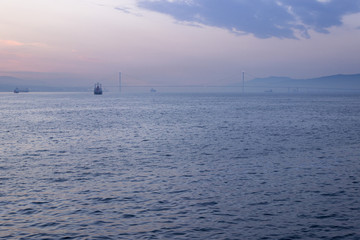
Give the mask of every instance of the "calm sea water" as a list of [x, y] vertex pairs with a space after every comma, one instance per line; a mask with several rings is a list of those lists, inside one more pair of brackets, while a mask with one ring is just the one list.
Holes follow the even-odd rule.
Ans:
[[19, 94], [1, 93], [0, 98], [0, 141], [1, 145], [0, 168], [0, 239], [239, 239], [360, 239], [360, 95], [305, 94], [284, 95], [268, 94], [135, 94], [121, 95], [110, 92], [98, 97], [88, 93], [39, 93]]

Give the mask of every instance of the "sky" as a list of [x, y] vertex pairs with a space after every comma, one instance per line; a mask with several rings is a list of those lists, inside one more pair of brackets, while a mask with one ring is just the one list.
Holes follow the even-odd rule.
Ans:
[[108, 85], [117, 84], [118, 72], [122, 72], [124, 85], [227, 85], [241, 80], [241, 72], [245, 72], [246, 80], [258, 77], [277, 76], [286, 76], [294, 78], [309, 78], [337, 74], [351, 74], [360, 73], [360, 0], [63, 0], [59, 1], [47, 0], [0, 0], [0, 76], [13, 76], [31, 80], [39, 80], [54, 85], [84, 86], [99, 81]]

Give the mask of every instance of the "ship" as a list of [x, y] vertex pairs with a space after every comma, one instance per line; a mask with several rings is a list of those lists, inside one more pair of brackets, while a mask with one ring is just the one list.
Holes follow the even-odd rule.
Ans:
[[94, 87], [94, 94], [97, 95], [102, 95], [103, 91], [102, 92], [102, 87], [100, 83], [96, 83]]
[[21, 88], [23, 89], [16, 87], [13, 92], [16, 93], [24, 92], [27, 93], [29, 92], [29, 88]]

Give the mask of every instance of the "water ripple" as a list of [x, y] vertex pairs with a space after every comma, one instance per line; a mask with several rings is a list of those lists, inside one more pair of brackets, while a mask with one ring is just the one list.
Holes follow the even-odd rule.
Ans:
[[0, 105], [2, 112], [0, 135], [2, 150], [0, 162], [0, 239], [24, 239], [28, 240], [49, 239], [155, 239], [360, 239], [360, 191], [359, 187], [360, 171], [359, 153], [360, 131], [360, 97], [332, 95], [257, 95], [179, 94], [135, 95], [121, 96], [109, 93], [98, 99], [88, 94], [34, 94], [25, 95], [2, 95]]

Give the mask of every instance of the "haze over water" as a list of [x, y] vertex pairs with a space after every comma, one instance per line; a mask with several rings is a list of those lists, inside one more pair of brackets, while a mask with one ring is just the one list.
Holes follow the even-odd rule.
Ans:
[[348, 94], [164, 94], [128, 94], [106, 93], [100, 97], [88, 93], [39, 93], [19, 94], [1, 93], [0, 98], [0, 140], [1, 146], [0, 169], [0, 239], [216, 239], [360, 239], [360, 164], [359, 160], [360, 126], [360, 96]]

